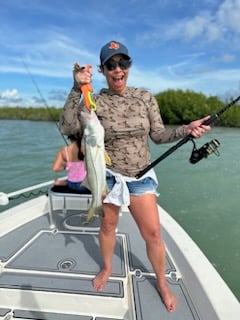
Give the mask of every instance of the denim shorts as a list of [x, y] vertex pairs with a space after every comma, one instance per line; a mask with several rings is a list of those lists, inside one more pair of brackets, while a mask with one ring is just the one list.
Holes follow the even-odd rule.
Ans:
[[[137, 195], [135, 196], [141, 195], [146, 193], [150, 193], [155, 194], [158, 196], [159, 194], [157, 191], [157, 186], [155, 182], [152, 178], [148, 177], [145, 178], [140, 180], [139, 180], [128, 182], [126, 182], [130, 195]], [[106, 180], [109, 191], [112, 189], [116, 181], [114, 176], [111, 173], [107, 172], [106, 176]]]
[[81, 185], [80, 182], [73, 182], [68, 180], [67, 183], [68, 187], [73, 190], [84, 193], [90, 192], [89, 191], [86, 187]]

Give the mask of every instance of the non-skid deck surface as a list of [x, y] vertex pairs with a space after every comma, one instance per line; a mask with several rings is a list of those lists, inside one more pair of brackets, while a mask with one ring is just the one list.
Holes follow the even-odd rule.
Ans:
[[[13, 319], [20, 319], [49, 320], [100, 320], [122, 320], [124, 319], [116, 318], [95, 317], [94, 318], [92, 316], [78, 315], [64, 314], [54, 313], [34, 311], [19, 310], [15, 310], [13, 317]], [[0, 316], [4, 317], [5, 316], [10, 312], [10, 309], [0, 309]]]
[[[124, 214], [120, 218], [119, 227], [117, 231], [117, 242], [113, 258], [113, 268], [111, 277], [103, 291], [99, 292], [95, 291], [92, 286], [92, 279], [99, 271], [101, 267], [101, 258], [99, 250], [97, 230], [98, 222], [94, 221], [92, 229], [79, 226], [81, 213], [69, 212], [66, 218], [61, 211], [55, 211], [54, 216], [56, 229], [51, 230], [47, 224], [49, 219], [44, 216], [10, 233], [0, 240], [1, 259], [6, 262], [4, 270], [0, 275], [0, 289], [31, 291], [33, 295], [38, 292], [48, 292], [65, 293], [72, 295], [95, 297], [101, 297], [107, 311], [111, 298], [121, 301], [127, 298], [126, 285], [127, 280], [131, 282], [133, 298], [132, 313], [135, 314], [136, 320], [189, 320], [200, 319], [197, 314], [182, 280], [173, 278], [177, 268], [168, 256], [167, 258], [166, 274], [169, 285], [178, 298], [179, 304], [176, 312], [170, 314], [166, 310], [155, 287], [155, 279], [152, 268], [146, 256], [145, 245], [130, 214]], [[78, 320], [112, 320], [133, 319], [124, 316], [111, 318], [106, 311], [106, 317], [94, 315], [94, 304], [93, 308], [93, 314], [86, 315], [84, 311], [77, 314], [61, 314], [54, 312], [47, 312], [17, 308], [13, 310], [7, 305], [2, 306], [0, 296], [0, 317], [4, 317], [12, 311], [13, 319], [17, 319]], [[74, 223], [77, 223], [75, 231]], [[67, 228], [70, 223], [71, 227]]]
[[[7, 268], [20, 269], [24, 270], [26, 268], [29, 270], [52, 272], [71, 273], [85, 275], [94, 275], [98, 272], [101, 261], [98, 243], [98, 239], [96, 234], [86, 233], [72, 233], [62, 232], [54, 233], [45, 231], [38, 234], [38, 236], [33, 241], [28, 244], [26, 248], [7, 264]], [[114, 270], [112, 276], [121, 277], [125, 277], [126, 272], [125, 267], [124, 258], [122, 250], [122, 241], [121, 237], [118, 237], [115, 253], [113, 260], [113, 268]]]

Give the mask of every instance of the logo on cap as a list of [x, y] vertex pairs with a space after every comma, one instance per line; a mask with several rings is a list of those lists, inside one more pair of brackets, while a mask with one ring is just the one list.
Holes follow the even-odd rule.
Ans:
[[115, 49], [116, 50], [120, 48], [118, 47], [120, 47], [118, 43], [114, 42], [111, 42], [109, 48], [110, 49]]

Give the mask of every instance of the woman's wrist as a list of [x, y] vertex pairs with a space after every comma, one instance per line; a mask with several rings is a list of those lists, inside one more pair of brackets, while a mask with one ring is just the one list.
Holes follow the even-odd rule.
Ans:
[[188, 135], [189, 130], [189, 126], [187, 125], [183, 125], [183, 134], [184, 136]]
[[176, 136], [177, 138], [186, 137], [184, 136], [188, 135], [188, 125], [185, 125], [181, 126], [174, 130], [176, 130]]

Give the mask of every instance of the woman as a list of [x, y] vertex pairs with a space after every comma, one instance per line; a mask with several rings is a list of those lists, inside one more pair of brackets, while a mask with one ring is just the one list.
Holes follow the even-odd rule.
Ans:
[[[140, 179], [135, 178], [138, 173], [150, 164], [150, 152], [148, 144], [149, 137], [157, 144], [178, 140], [188, 134], [192, 135], [196, 138], [201, 137], [210, 127], [202, 124], [208, 117], [192, 122], [188, 125], [176, 129], [166, 130], [163, 125], [158, 105], [152, 94], [145, 90], [127, 87], [127, 80], [132, 61], [125, 46], [119, 42], [111, 41], [102, 47], [100, 54], [100, 71], [105, 77], [108, 85], [108, 89], [102, 89], [99, 94], [91, 96], [97, 107], [96, 113], [105, 130], [105, 148], [111, 160], [111, 166], [107, 170], [107, 183], [110, 191], [103, 202], [104, 215], [101, 219], [101, 225], [99, 235], [100, 248], [103, 260], [103, 268], [93, 281], [93, 285], [96, 290], [102, 290], [111, 274], [112, 266], [112, 261], [116, 240], [115, 232], [118, 222], [120, 205], [127, 204], [146, 244], [147, 255], [152, 265], [156, 275], [156, 286], [168, 311], [171, 312], [175, 310], [178, 301], [167, 285], [165, 274], [165, 248], [160, 232], [160, 224], [157, 206], [157, 180], [153, 168]], [[80, 130], [82, 120], [78, 118], [77, 108], [81, 94], [79, 85], [91, 82], [91, 73], [85, 69], [74, 74], [74, 85], [65, 104], [61, 119], [61, 130], [63, 134], [67, 134], [73, 130]], [[80, 109], [84, 106], [80, 105]]]

